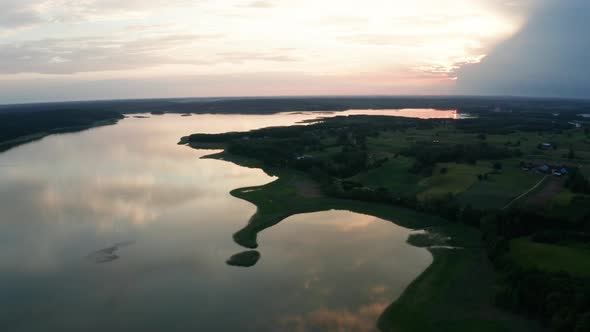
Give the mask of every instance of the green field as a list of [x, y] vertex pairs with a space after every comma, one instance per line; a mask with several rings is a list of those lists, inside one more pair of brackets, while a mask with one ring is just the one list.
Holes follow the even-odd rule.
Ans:
[[474, 208], [487, 209], [498, 209], [502, 208], [513, 199], [522, 194], [532, 187], [542, 179], [542, 175], [539, 175], [532, 172], [525, 172], [520, 169], [517, 160], [504, 160], [502, 173], [495, 174], [491, 174], [486, 181], [478, 181], [471, 187], [459, 196], [460, 201], [466, 204], [471, 204]]
[[[371, 187], [384, 187], [397, 194], [406, 195], [417, 194], [419, 198], [443, 196], [449, 193], [457, 195], [462, 203], [481, 209], [501, 209], [513, 199], [526, 192], [542, 179], [542, 175], [531, 171], [527, 172], [521, 170], [520, 161], [560, 163], [584, 162], [585, 158], [590, 157], [590, 141], [586, 135], [579, 131], [567, 135], [528, 133], [518, 132], [506, 135], [486, 135], [485, 141], [477, 139], [474, 134], [459, 132], [449, 127], [441, 127], [425, 130], [410, 129], [402, 132], [387, 132], [368, 140], [368, 148], [374, 153], [386, 153], [393, 155], [419, 141], [427, 142], [435, 140], [448, 144], [461, 144], [477, 141], [498, 146], [518, 143], [524, 158], [501, 160], [503, 167], [502, 172], [492, 173], [491, 162], [479, 162], [474, 166], [466, 164], [441, 163], [436, 166], [432, 177], [426, 178], [410, 173], [409, 170], [415, 160], [411, 158], [399, 156], [376, 169], [372, 169], [352, 177], [351, 179]], [[538, 144], [547, 141], [557, 144], [558, 149], [545, 151], [537, 148]], [[575, 149], [578, 159], [573, 161], [566, 158], [570, 146]], [[490, 174], [484, 182], [477, 179], [478, 174]], [[442, 167], [448, 168], [448, 174], [439, 174]], [[586, 167], [583, 171], [590, 173], [590, 167]]]
[[553, 198], [549, 203], [548, 208], [552, 209], [554, 208], [556, 209], [565, 208], [569, 206], [576, 195], [569, 190], [563, 190]]
[[583, 277], [590, 277], [590, 247], [574, 246], [565, 246], [533, 242], [528, 238], [520, 238], [511, 241], [510, 246], [510, 257], [521, 266], [528, 268], [536, 268], [547, 271], [556, 272], [564, 271], [574, 276]]
[[[481, 163], [477, 165], [473, 165], [452, 163], [440, 163], [435, 168], [433, 176], [424, 179], [419, 182], [419, 186], [422, 190], [418, 195], [419, 198], [434, 197], [438, 197], [446, 195], [450, 193], [455, 195], [463, 192], [467, 190], [478, 181], [478, 175], [485, 174], [492, 171], [490, 163]], [[447, 169], [446, 174], [441, 172], [442, 169]]]
[[414, 162], [412, 158], [401, 156], [394, 158], [392, 158], [379, 168], [368, 170], [349, 179], [371, 187], [384, 187], [388, 189], [393, 193], [402, 195], [415, 194], [419, 189], [418, 185], [420, 178], [418, 175], [410, 173], [409, 170]]
[[506, 313], [493, 306], [495, 274], [485, 255], [485, 250], [478, 248], [459, 250], [430, 249], [434, 257], [434, 262], [424, 273], [409, 286], [399, 299], [390, 306], [380, 318], [379, 327], [381, 331], [394, 332], [428, 332], [432, 331], [461, 332], [482, 331], [486, 332], [523, 331], [538, 331], [539, 327], [525, 320]]
[[250, 248], [258, 247], [257, 234], [265, 229], [278, 223], [291, 215], [337, 209], [372, 215], [384, 219], [393, 221], [397, 224], [407, 228], [418, 229], [433, 226], [438, 226], [446, 223], [443, 219], [433, 216], [422, 214], [411, 210], [384, 204], [373, 204], [365, 202], [327, 197], [304, 197], [297, 192], [296, 186], [302, 183], [308, 183], [313, 182], [303, 173], [291, 171], [278, 171], [272, 174], [279, 176], [278, 180], [260, 187], [250, 187], [233, 190], [231, 194], [236, 197], [249, 201], [257, 206], [257, 211], [246, 226], [234, 234], [234, 239], [238, 244]]

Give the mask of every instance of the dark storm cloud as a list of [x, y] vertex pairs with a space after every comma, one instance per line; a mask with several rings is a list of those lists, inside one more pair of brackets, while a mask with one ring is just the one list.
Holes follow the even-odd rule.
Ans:
[[466, 65], [457, 71], [458, 82], [457, 93], [465, 94], [529, 95], [533, 96], [590, 97], [590, 38], [588, 34], [590, 23], [587, 16], [590, 12], [590, 0], [547, 0], [542, 3], [522, 30], [509, 40], [499, 45], [479, 64]]

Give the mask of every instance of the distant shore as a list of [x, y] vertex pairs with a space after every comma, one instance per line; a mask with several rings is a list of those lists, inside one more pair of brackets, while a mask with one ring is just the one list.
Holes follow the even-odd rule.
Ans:
[[6, 151], [20, 145], [39, 140], [49, 135], [81, 131], [96, 127], [115, 124], [121, 119], [125, 117], [121, 114], [116, 112], [95, 112], [79, 110], [57, 110], [50, 112], [16, 112], [0, 113], [0, 152]]

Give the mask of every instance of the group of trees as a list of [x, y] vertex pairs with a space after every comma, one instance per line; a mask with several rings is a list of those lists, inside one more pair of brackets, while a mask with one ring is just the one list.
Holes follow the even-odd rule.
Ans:
[[575, 193], [586, 194], [590, 194], [590, 184], [588, 180], [584, 176], [580, 170], [576, 168], [571, 171], [566, 182], [565, 186]]
[[503, 148], [488, 144], [484, 142], [471, 144], [457, 144], [453, 145], [447, 144], [419, 142], [415, 144], [410, 148], [403, 150], [401, 154], [412, 157], [416, 160], [410, 170], [411, 172], [427, 176], [431, 175], [434, 167], [437, 163], [454, 162], [474, 164], [479, 160], [493, 160], [509, 158], [522, 155], [521, 151], [517, 149]]
[[265, 166], [274, 167], [287, 167], [289, 162], [293, 162], [296, 156], [303, 153], [304, 147], [298, 139], [292, 138], [280, 138], [271, 140], [259, 139], [251, 139], [247, 140], [239, 139], [231, 142], [227, 147], [227, 151], [231, 153], [256, 159], [263, 162]]
[[585, 332], [590, 331], [590, 290], [587, 280], [576, 278], [564, 273], [551, 273], [534, 269], [523, 269], [507, 262], [504, 267], [506, 273], [505, 284], [498, 292], [496, 298], [497, 304], [512, 311], [525, 314], [543, 321], [557, 332]]
[[487, 134], [498, 134], [500, 135], [513, 133], [518, 131], [531, 132], [541, 132], [566, 130], [572, 127], [569, 122], [576, 120], [576, 114], [568, 114], [564, 113], [557, 116], [547, 112], [511, 112], [491, 113], [487, 112], [481, 116], [485, 116], [485, 122], [478, 118], [467, 119], [457, 122], [456, 128], [462, 130], [480, 135]]
[[40, 112], [22, 111], [0, 112], [0, 142], [6, 141], [25, 136], [41, 133], [61, 132], [71, 130], [82, 129], [91, 126], [96, 122], [122, 119], [123, 115], [117, 112], [100, 110], [75, 110], [69, 109], [61, 110], [46, 111]]
[[563, 272], [558, 273], [523, 267], [514, 262], [510, 257], [510, 240], [518, 237], [529, 236], [535, 241], [554, 243], [558, 242], [587, 241], [590, 236], [584, 231], [590, 221], [576, 222], [547, 217], [531, 211], [521, 210], [513, 210], [502, 213], [490, 214], [483, 217], [480, 224], [485, 245], [491, 260], [504, 277], [496, 297], [497, 304], [505, 308], [518, 313], [522, 313], [542, 321], [557, 331], [573, 331], [577, 332], [590, 331], [590, 280], [572, 276]]
[[[366, 142], [368, 136], [376, 136], [380, 133], [375, 128], [388, 124], [395, 128], [413, 123], [405, 119], [398, 119], [394, 121], [376, 121], [367, 119], [363, 122], [344, 127], [342, 121], [348, 121], [344, 118], [332, 120], [340, 125], [329, 122], [305, 126], [277, 127], [266, 128], [244, 133], [235, 132], [222, 134], [196, 134], [189, 136], [188, 141], [195, 143], [223, 143], [227, 145], [227, 151], [234, 154], [254, 158], [261, 161], [268, 167], [290, 167], [304, 171], [310, 171], [313, 167], [321, 170], [326, 176], [338, 178], [346, 178], [368, 169], [382, 165], [388, 159], [384, 158], [378, 159], [368, 154]], [[336, 139], [331, 145], [323, 145], [321, 140], [327, 137]], [[339, 148], [340, 151], [327, 154], [322, 153], [328, 148]]]

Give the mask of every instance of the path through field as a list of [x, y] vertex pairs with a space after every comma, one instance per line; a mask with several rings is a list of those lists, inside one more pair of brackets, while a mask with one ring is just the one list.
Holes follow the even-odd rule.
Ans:
[[508, 208], [515, 202], [524, 197], [536, 189], [548, 178], [549, 178], [549, 175], [545, 175], [540, 181], [527, 191], [514, 199], [507, 204], [507, 205], [503, 207], [503, 211], [504, 210]]

